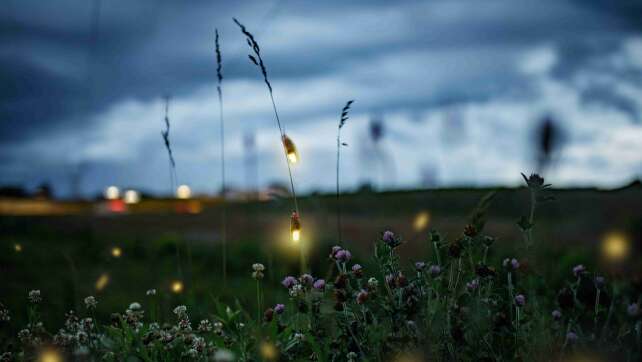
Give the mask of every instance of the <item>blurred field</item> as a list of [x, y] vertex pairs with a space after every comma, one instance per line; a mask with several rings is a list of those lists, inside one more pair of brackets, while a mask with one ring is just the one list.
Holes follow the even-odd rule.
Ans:
[[[218, 202], [205, 203], [194, 213], [177, 213], [170, 210], [182, 210], [185, 201], [166, 201], [162, 212], [155, 211], [143, 202], [130, 214], [94, 213], [90, 214], [35, 216], [0, 216], [1, 240], [0, 265], [3, 281], [0, 290], [0, 301], [16, 312], [23, 309], [28, 289], [42, 289], [49, 323], [61, 324], [65, 310], [80, 308], [85, 295], [96, 295], [99, 300], [98, 313], [106, 317], [109, 311], [124, 310], [129, 302], [138, 301], [145, 304], [145, 290], [158, 289], [165, 312], [176, 303], [187, 303], [196, 306], [195, 316], [206, 315], [215, 297], [230, 303], [237, 299], [251, 310], [254, 306], [255, 283], [250, 277], [252, 262], [263, 262], [267, 267], [266, 282], [275, 288], [266, 288], [266, 302], [272, 303], [285, 293], [278, 284], [285, 274], [298, 274], [298, 247], [288, 239], [290, 203], [282, 199], [261, 202], [236, 202], [228, 204], [229, 279], [225, 286], [222, 277], [220, 232], [221, 208]], [[628, 237], [633, 246], [630, 262], [639, 262], [642, 224], [642, 188], [638, 185], [618, 190], [604, 191], [589, 189], [554, 190], [557, 201], [545, 204], [536, 211], [535, 238], [538, 242], [532, 263], [537, 272], [556, 280], [572, 265], [579, 262], [592, 266], [602, 264], [599, 255], [601, 242], [607, 234], [617, 231]], [[408, 242], [399, 250], [407, 260], [428, 260], [430, 251], [425, 242], [427, 229], [434, 228], [452, 239], [460, 234], [476, 204], [490, 189], [450, 189], [446, 190], [350, 194], [342, 196], [343, 238], [359, 262], [367, 268], [372, 242], [386, 229], [394, 230]], [[335, 195], [320, 195], [300, 198], [303, 228], [303, 240], [313, 273], [319, 277], [328, 276], [327, 252], [337, 242]], [[498, 258], [514, 255], [523, 238], [514, 222], [528, 211], [528, 192], [524, 189], [499, 189], [489, 211], [485, 233], [498, 237], [502, 252], [491, 257]], [[171, 293], [171, 285], [174, 280], [183, 280], [185, 288], [181, 294]], [[630, 263], [623, 273], [636, 273], [640, 264]], [[112, 256], [114, 246], [122, 249], [119, 257]], [[104, 283], [101, 290], [95, 290], [101, 275]], [[20, 323], [26, 317], [18, 314], [12, 317]]]

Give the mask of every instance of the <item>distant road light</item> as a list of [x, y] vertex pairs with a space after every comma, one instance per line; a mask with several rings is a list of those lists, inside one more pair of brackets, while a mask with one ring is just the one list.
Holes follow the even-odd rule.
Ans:
[[189, 199], [191, 196], [191, 190], [189, 186], [187, 185], [181, 185], [177, 188], [176, 193], [176, 197], [180, 199]]
[[101, 291], [102, 290], [106, 287], [109, 282], [109, 276], [107, 273], [103, 273], [97, 280], [95, 284], [95, 287], [97, 291]]
[[139, 192], [135, 190], [126, 190], [124, 194], [124, 202], [127, 204], [135, 204], [139, 202], [141, 197]]
[[120, 191], [118, 187], [114, 186], [110, 186], [105, 189], [104, 194], [105, 199], [110, 200], [115, 200], [119, 198], [120, 196]]
[[420, 232], [424, 230], [428, 225], [430, 221], [430, 215], [428, 211], [421, 211], [416, 215], [413, 223], [413, 227], [416, 232]]

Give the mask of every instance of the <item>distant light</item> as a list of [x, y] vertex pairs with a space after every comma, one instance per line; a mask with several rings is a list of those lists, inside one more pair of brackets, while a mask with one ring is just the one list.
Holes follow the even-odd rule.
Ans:
[[22, 245], [20, 243], [16, 243], [15, 242], [14, 247], [15, 252], [20, 253], [23, 249], [22, 250]]
[[300, 230], [293, 230], [292, 233], [292, 237], [293, 241], [298, 242], [300, 239]]
[[139, 192], [135, 190], [126, 190], [124, 194], [124, 202], [127, 204], [135, 204], [139, 202], [141, 197]]
[[115, 200], [119, 198], [120, 196], [120, 191], [118, 187], [114, 186], [110, 186], [105, 189], [104, 194], [105, 199], [110, 200]]
[[122, 249], [119, 247], [114, 247], [111, 249], [111, 253], [114, 258], [119, 258], [122, 254]]
[[176, 294], [179, 294], [183, 292], [184, 286], [181, 280], [176, 280], [172, 282], [171, 287], [171, 291]]
[[187, 185], [181, 185], [177, 188], [176, 193], [176, 197], [180, 199], [188, 199], [190, 198], [192, 193], [190, 187]]
[[603, 256], [610, 261], [615, 262], [622, 261], [628, 257], [630, 248], [630, 242], [628, 238], [625, 234], [617, 232], [613, 232], [606, 235], [602, 241], [601, 247]]
[[104, 274], [100, 275], [95, 284], [95, 287], [97, 291], [101, 291], [102, 290], [106, 287], [109, 282], [109, 275], [106, 273], [102, 273]]
[[52, 348], [48, 348], [41, 351], [37, 359], [38, 362], [62, 362], [63, 360], [62, 355], [56, 350]]
[[425, 230], [428, 225], [430, 221], [430, 215], [428, 211], [421, 211], [416, 215], [413, 223], [413, 227], [416, 232], [419, 232]]

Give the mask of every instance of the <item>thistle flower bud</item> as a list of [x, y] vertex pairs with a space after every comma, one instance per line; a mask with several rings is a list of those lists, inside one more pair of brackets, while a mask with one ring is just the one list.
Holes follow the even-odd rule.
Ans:
[[557, 321], [561, 319], [562, 313], [558, 310], [554, 310], [551, 314], [554, 320]]
[[605, 282], [605, 278], [601, 276], [596, 276], [594, 279], [594, 281], [596, 288], [600, 288], [604, 286]]
[[364, 290], [362, 290], [357, 294], [356, 301], [359, 304], [364, 304], [367, 300], [369, 296], [368, 292]]
[[271, 322], [273, 319], [274, 313], [274, 309], [270, 308], [269, 308], [265, 310], [264, 315], [264, 320], [267, 322]]
[[424, 270], [426, 267], [427, 266], [425, 262], [420, 261], [415, 263], [415, 267], [416, 271], [420, 272]]
[[387, 230], [389, 231], [385, 231], [382, 236], [382, 239], [387, 245], [392, 246], [396, 243], [395, 238], [395, 234], [391, 231]]
[[636, 317], [639, 313], [639, 306], [637, 303], [633, 303], [629, 305], [628, 304], [627, 311], [628, 315], [632, 317]]

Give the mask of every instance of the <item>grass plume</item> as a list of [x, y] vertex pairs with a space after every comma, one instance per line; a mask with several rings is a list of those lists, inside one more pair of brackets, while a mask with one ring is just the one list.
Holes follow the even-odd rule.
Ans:
[[347, 146], [347, 143], [341, 142], [341, 130], [344, 126], [349, 117], [348, 116], [349, 111], [352, 104], [355, 100], [349, 100], [343, 108], [341, 112], [337, 135], [337, 148], [336, 171], [336, 190], [337, 212], [337, 223], [338, 241], [342, 246], [341, 223], [341, 218], [340, 195], [340, 150], [342, 146]]
[[170, 97], [165, 95], [165, 112], [164, 117], [165, 129], [161, 131], [161, 133], [164, 143], [165, 147], [167, 151], [169, 160], [170, 176], [170, 181], [171, 193], [173, 193], [175, 189], [177, 182], [177, 177], [175, 163], [169, 135], [170, 131], [169, 109]]
[[217, 65], [217, 88], [219, 107], [219, 118], [220, 126], [219, 130], [220, 134], [220, 152], [221, 174], [222, 211], [222, 222], [221, 231], [223, 250], [223, 277], [225, 284], [227, 281], [227, 225], [226, 192], [225, 158], [225, 134], [223, 110], [222, 89], [222, 82], [223, 78], [222, 73], [222, 60], [220, 48], [218, 29], [215, 29], [215, 46]]

